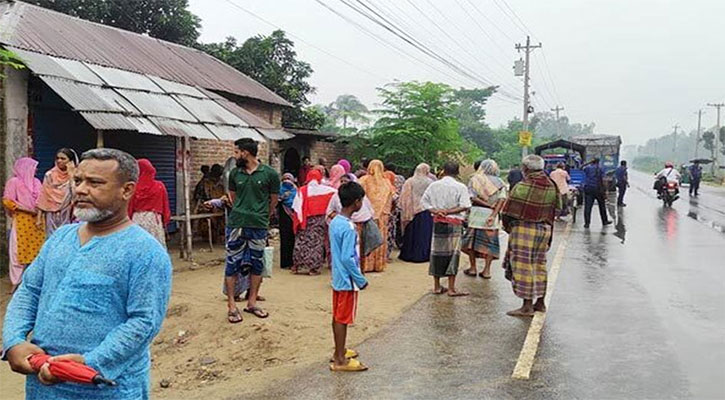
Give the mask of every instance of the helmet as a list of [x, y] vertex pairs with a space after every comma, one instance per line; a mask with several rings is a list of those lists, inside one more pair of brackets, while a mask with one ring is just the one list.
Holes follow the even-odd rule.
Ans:
[[668, 161], [669, 162], [665, 162], [665, 168], [673, 168], [674, 166], [672, 162]]

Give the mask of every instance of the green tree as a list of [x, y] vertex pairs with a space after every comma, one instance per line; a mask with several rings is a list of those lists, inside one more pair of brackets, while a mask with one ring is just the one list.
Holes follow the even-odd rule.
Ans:
[[29, 0], [30, 3], [80, 18], [134, 32], [145, 34], [160, 39], [189, 46], [195, 44], [200, 34], [201, 19], [188, 10], [188, 0], [124, 0], [120, 1], [98, 0]]
[[377, 89], [383, 100], [382, 104], [383, 108], [375, 111], [380, 117], [367, 134], [369, 140], [358, 142], [355, 148], [358, 157], [378, 158], [395, 164], [407, 170], [412, 170], [417, 164], [424, 162], [437, 166], [447, 159], [454, 158], [463, 158], [464, 142], [458, 131], [458, 123], [454, 114], [454, 91], [450, 86], [439, 83], [413, 81], [390, 84]]
[[458, 122], [461, 136], [465, 139], [473, 143], [485, 154], [491, 154], [499, 149], [492, 129], [486, 124], [485, 119], [486, 113], [484, 108], [488, 100], [496, 92], [496, 87], [490, 87], [482, 89], [466, 89], [462, 88], [454, 92], [454, 114]]
[[293, 41], [286, 37], [284, 31], [276, 30], [270, 36], [259, 35], [248, 39], [240, 46], [234, 38], [228, 37], [224, 42], [199, 45], [200, 49], [241, 71], [277, 94], [292, 104], [295, 107], [284, 111], [283, 122], [285, 126], [312, 129], [318, 129], [324, 120], [320, 115], [318, 109], [304, 107], [310, 104], [307, 96], [316, 90], [307, 81], [313, 71], [312, 67], [306, 62], [298, 60]]
[[336, 123], [342, 122], [342, 132], [346, 132], [348, 129], [348, 121], [355, 123], [366, 123], [370, 121], [370, 119], [367, 115], [369, 112], [368, 108], [354, 95], [344, 94], [337, 97], [335, 101], [328, 106], [328, 113]]

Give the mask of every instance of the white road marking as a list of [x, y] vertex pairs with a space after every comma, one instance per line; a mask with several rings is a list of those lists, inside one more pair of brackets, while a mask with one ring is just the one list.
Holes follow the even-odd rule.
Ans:
[[[512, 374], [512, 379], [521, 379], [526, 380], [530, 378], [530, 373], [534, 362], [546, 316], [546, 313], [536, 312], [531, 323], [516, 365]], [[547, 291], [545, 298], [545, 304], [550, 308], [551, 300], [555, 286], [568, 243], [568, 240], [572, 226], [570, 222], [566, 227], [561, 241], [556, 252], [549, 275]]]

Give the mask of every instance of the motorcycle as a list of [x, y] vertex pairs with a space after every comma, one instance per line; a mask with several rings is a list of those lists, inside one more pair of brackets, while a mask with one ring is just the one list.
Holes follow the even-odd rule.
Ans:
[[659, 187], [659, 191], [658, 198], [662, 199], [664, 207], [671, 207], [674, 202], [679, 199], [679, 186], [677, 182], [668, 182], [665, 178], [660, 178]]

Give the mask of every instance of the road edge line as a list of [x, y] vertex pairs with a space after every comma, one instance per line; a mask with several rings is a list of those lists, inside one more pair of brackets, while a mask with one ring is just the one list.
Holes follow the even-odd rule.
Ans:
[[[540, 312], [536, 312], [531, 322], [526, 338], [511, 376], [513, 379], [526, 380], [530, 379], [530, 374], [538, 348], [542, 331], [546, 317], [546, 313]], [[548, 281], [548, 285], [547, 292], [545, 296], [545, 304], [549, 307], [563, 259], [568, 245], [568, 241], [573, 223], [568, 223], [563, 234], [563, 238], [558, 247], [552, 265]]]

